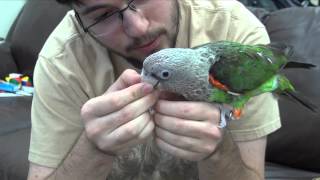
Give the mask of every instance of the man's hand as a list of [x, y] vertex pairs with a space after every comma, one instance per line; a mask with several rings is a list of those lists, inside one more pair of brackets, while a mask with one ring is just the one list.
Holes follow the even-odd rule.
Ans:
[[156, 112], [154, 116], [156, 126], [155, 131], [155, 139], [158, 146], [163, 150], [177, 157], [188, 160], [197, 161], [203, 160], [212, 154], [221, 140], [222, 136], [222, 131], [217, 127], [220, 116], [220, 112], [218, 108], [212, 104], [201, 102], [175, 101], [159, 100], [155, 106], [155, 110]]
[[90, 100], [81, 108], [81, 115], [84, 121], [85, 129], [72, 149], [62, 163], [56, 168], [51, 168], [31, 163], [30, 164], [28, 179], [49, 179], [105, 179], [112, 169], [113, 159], [112, 155], [119, 154], [144, 141], [154, 130], [154, 124], [147, 110], [155, 103], [158, 98], [158, 93], [154, 91], [151, 85], [141, 83], [140, 75], [132, 70], [127, 70], [117, 80], [103, 95]]
[[158, 92], [153, 90], [152, 84], [141, 83], [140, 75], [136, 72], [132, 70], [126, 70], [118, 79], [107, 91], [106, 93], [101, 96], [91, 99], [82, 107], [81, 114], [85, 124], [85, 131], [89, 140], [95, 144], [99, 149], [108, 154], [117, 155], [127, 151], [132, 147], [140, 143], [142, 143], [153, 133], [154, 127], [154, 123], [148, 111], [155, 103], [158, 97]]

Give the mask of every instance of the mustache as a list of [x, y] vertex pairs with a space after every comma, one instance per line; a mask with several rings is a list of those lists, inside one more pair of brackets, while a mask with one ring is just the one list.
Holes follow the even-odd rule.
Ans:
[[160, 28], [160, 29], [155, 30], [151, 32], [148, 32], [146, 35], [139, 37], [134, 38], [132, 41], [126, 48], [127, 51], [130, 51], [139, 47], [153, 40], [157, 37], [163, 34], [166, 34], [166, 30], [164, 28]]

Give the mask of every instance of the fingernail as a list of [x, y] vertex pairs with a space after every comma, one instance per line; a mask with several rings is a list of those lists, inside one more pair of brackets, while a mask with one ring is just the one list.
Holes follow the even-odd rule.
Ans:
[[145, 95], [151, 93], [153, 90], [153, 86], [150, 84], [145, 83], [144, 85], [143, 83], [142, 90]]

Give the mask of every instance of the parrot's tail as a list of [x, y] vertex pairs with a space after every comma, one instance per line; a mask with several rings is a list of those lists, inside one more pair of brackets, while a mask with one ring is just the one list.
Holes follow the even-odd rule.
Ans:
[[310, 63], [306, 63], [294, 61], [290, 61], [282, 68], [302, 68], [309, 69], [314, 68], [317, 66], [315, 65]]
[[301, 104], [310, 110], [315, 113], [318, 113], [319, 112], [319, 108], [314, 104], [312, 103], [305, 97], [298, 92], [296, 91], [283, 91], [284, 95], [285, 95], [291, 99], [292, 99], [296, 102], [300, 103]]
[[310, 102], [310, 100], [302, 95], [302, 94], [295, 90], [290, 81], [283, 75], [278, 75], [278, 89], [280, 92], [280, 94], [284, 95], [294, 101], [301, 104], [310, 110], [316, 113], [319, 112], [318, 109], [318, 107], [314, 104]]

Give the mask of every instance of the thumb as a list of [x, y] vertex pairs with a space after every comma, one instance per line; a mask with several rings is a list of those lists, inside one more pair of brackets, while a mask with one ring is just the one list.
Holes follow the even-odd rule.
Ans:
[[141, 82], [141, 76], [136, 71], [131, 69], [128, 69], [124, 71], [118, 78], [109, 88], [106, 93], [118, 91], [126, 88], [133, 85]]

